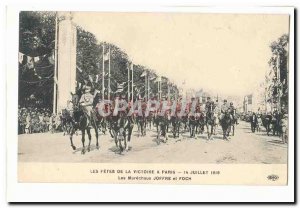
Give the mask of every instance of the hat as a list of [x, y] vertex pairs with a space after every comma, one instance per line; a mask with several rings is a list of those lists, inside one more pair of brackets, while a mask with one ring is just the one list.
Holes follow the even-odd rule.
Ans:
[[224, 102], [227, 102], [226, 98], [225, 100], [224, 98]]

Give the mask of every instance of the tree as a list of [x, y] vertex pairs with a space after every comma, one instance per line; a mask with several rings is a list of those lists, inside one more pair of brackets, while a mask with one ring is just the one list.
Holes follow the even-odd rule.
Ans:
[[[36, 63], [34, 69], [26, 67], [26, 58], [19, 66], [19, 104], [22, 106], [26, 105], [26, 99], [33, 95], [37, 99], [42, 100], [46, 107], [52, 109], [53, 97], [53, 88], [54, 82], [53, 78], [54, 72], [54, 64], [48, 59], [53, 53], [55, 45], [55, 24], [56, 12], [20, 12], [19, 45], [19, 51], [27, 56], [34, 57], [40, 56], [40, 60]], [[77, 45], [76, 64], [79, 69], [76, 73], [77, 77], [77, 82], [90, 85], [101, 91], [102, 85], [103, 53], [106, 54], [110, 47], [111, 55], [111, 92], [117, 91], [117, 83], [121, 83], [126, 82], [123, 93], [127, 95], [128, 77], [128, 69], [131, 63], [129, 56], [120, 48], [114, 44], [103, 42], [99, 43], [95, 35], [87, 31], [80, 27], [77, 27]], [[133, 64], [133, 75], [135, 88], [134, 95], [136, 96], [139, 91], [142, 96], [146, 96], [145, 87], [145, 80], [141, 78], [142, 73], [146, 71], [157, 77], [155, 71], [145, 66]], [[108, 61], [104, 61], [105, 80], [104, 85], [107, 94], [108, 79]], [[149, 83], [152, 95], [157, 94], [157, 84], [153, 80]], [[163, 82], [162, 88], [166, 94], [166, 86]], [[95, 82], [95, 76], [98, 76], [98, 83]], [[172, 89], [176, 90], [178, 88], [174, 85]], [[91, 83], [89, 76], [94, 79]]]
[[[40, 102], [42, 106], [50, 108], [52, 107], [53, 90], [53, 79], [54, 65], [49, 62], [48, 58], [54, 50], [55, 40], [55, 12], [34, 12], [28, 11], [24, 12], [22, 11], [19, 15], [19, 52], [25, 54], [23, 62], [19, 64], [19, 105], [23, 106], [27, 105], [28, 98], [32, 95]], [[34, 57], [40, 57], [39, 61], [35, 63], [34, 68], [29, 68], [27, 64], [27, 56]]]
[[288, 50], [288, 46], [289, 38], [287, 34], [283, 34], [278, 40], [271, 43], [270, 47], [272, 54], [272, 56], [269, 61], [269, 64], [271, 68], [274, 72], [275, 77], [272, 79], [271, 88], [272, 91], [271, 94], [273, 101], [275, 100], [281, 104], [280, 108], [285, 108], [282, 110], [287, 110], [288, 106]]

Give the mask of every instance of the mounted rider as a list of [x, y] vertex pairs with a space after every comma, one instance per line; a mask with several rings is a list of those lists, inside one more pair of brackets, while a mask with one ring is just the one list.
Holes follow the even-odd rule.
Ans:
[[161, 130], [161, 135], [165, 137], [166, 135], [166, 128], [168, 124], [168, 116], [169, 112], [168, 111], [170, 110], [163, 109], [163, 104], [166, 100], [167, 101], [165, 96], [162, 96], [162, 101], [161, 99], [160, 106], [158, 112], [158, 117], [159, 123]]
[[94, 97], [92, 93], [91, 95], [91, 87], [89, 86], [85, 86], [84, 91], [81, 97], [79, 102], [81, 105], [82, 109], [84, 113], [87, 117], [89, 121], [89, 125], [91, 125], [91, 119], [96, 119], [95, 117], [95, 113], [93, 109], [93, 107]]
[[209, 96], [208, 98], [207, 96], [207, 102], [206, 100], [205, 108], [206, 114], [209, 113], [213, 112], [214, 108], [215, 108], [214, 103]]
[[[192, 102], [188, 103], [188, 107], [187, 107], [189, 119], [193, 121], [195, 120], [196, 107], [197, 106], [193, 106], [193, 104], [195, 101], [195, 97], [193, 97], [192, 96], [191, 101]], [[194, 107], [195, 109], [193, 109]]]
[[[118, 121], [119, 123], [117, 124], [121, 127], [125, 128], [127, 124], [128, 123], [126, 117], [127, 119], [128, 107], [127, 105], [126, 109], [118, 111], [118, 113], [117, 117], [119, 118]], [[120, 97], [120, 103], [124, 103], [122, 104], [126, 103], [126, 97], [123, 93]]]
[[215, 107], [214, 111], [215, 113], [218, 117], [219, 119], [220, 115], [220, 108], [218, 100], [216, 100], [214, 105]]
[[220, 120], [222, 120], [223, 119], [226, 112], [228, 112], [229, 108], [228, 104], [226, 99], [225, 98], [221, 107], [221, 113]]
[[230, 118], [234, 121], [235, 121], [235, 117], [236, 109], [233, 104], [234, 103], [230, 102], [230, 106], [229, 106], [228, 110], [230, 114]]

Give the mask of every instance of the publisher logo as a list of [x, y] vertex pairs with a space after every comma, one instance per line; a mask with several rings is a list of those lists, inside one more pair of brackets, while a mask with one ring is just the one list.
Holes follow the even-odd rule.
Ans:
[[273, 175], [269, 175], [268, 178], [267, 176], [268, 180], [275, 181], [279, 179], [279, 176], [277, 175], [271, 174]]

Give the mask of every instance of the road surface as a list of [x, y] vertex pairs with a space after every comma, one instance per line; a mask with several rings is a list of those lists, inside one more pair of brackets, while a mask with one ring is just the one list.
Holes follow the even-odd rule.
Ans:
[[156, 138], [156, 133], [154, 129], [150, 130], [148, 128], [146, 137], [138, 137], [136, 125], [133, 133], [131, 145], [131, 150], [121, 155], [117, 153], [114, 141], [108, 134], [104, 135], [100, 134], [100, 150], [95, 149], [95, 137], [92, 138], [92, 150], [84, 155], [81, 154], [81, 135], [75, 136], [73, 140], [77, 150], [72, 150], [70, 143], [69, 136], [63, 136], [63, 133], [44, 133], [25, 135], [19, 135], [18, 156], [20, 162], [78, 162], [117, 163], [121, 162], [154, 163], [215, 163], [219, 164], [230, 163], [237, 164], [241, 163], [256, 164], [283, 164], [287, 163], [287, 144], [282, 144], [279, 137], [267, 136], [265, 131], [253, 133], [251, 132], [249, 123], [241, 122], [236, 128], [235, 135], [228, 141], [223, 140], [221, 135], [220, 126], [216, 136], [214, 136], [214, 140], [206, 141], [206, 134], [201, 135], [197, 135], [197, 138], [190, 138], [187, 132], [178, 138], [172, 138], [172, 134], [169, 132], [169, 139], [167, 143], [162, 143], [158, 145], [155, 140]]

